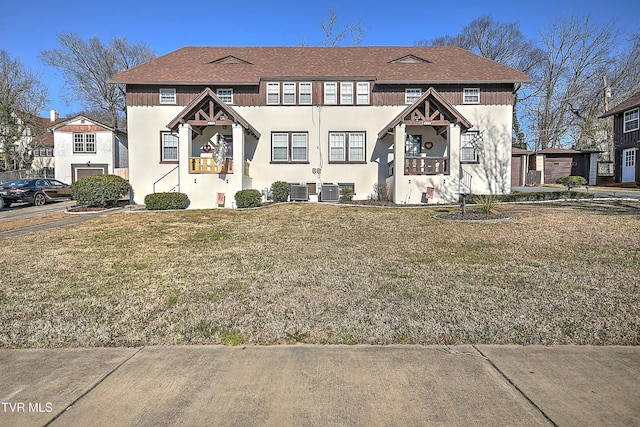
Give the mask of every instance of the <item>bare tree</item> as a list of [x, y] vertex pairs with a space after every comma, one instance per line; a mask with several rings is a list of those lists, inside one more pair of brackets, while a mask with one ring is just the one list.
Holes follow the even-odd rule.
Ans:
[[28, 148], [28, 142], [35, 130], [34, 123], [39, 111], [45, 108], [47, 101], [47, 90], [30, 70], [26, 69], [19, 59], [12, 59], [6, 51], [0, 49], [0, 148], [4, 154], [5, 168], [10, 170], [15, 166], [20, 168], [24, 166], [30, 155]]
[[61, 69], [66, 88], [69, 89], [67, 100], [81, 100], [86, 109], [105, 112], [110, 118], [109, 125], [116, 129], [125, 123], [123, 119], [126, 115], [125, 93], [124, 85], [114, 85], [109, 83], [111, 77], [117, 73], [138, 65], [154, 58], [155, 54], [152, 49], [141, 41], [130, 45], [125, 38], [114, 37], [108, 45], [103, 44], [97, 37], [93, 37], [87, 41], [82, 40], [76, 33], [63, 33], [58, 35], [59, 49], [41, 51], [41, 58], [45, 64]]
[[[488, 14], [475, 19], [463, 28], [459, 34], [442, 36], [429, 40], [419, 40], [416, 45], [452, 45], [460, 47], [519, 70], [528, 74], [535, 73], [543, 59], [543, 51], [537, 47], [534, 41], [526, 38], [522, 32], [518, 23], [501, 23], [496, 21]], [[517, 142], [525, 146], [525, 136], [520, 125], [518, 105], [527, 95], [522, 93], [520, 85], [514, 91], [513, 127]]]
[[[348, 22], [341, 27], [340, 28], [338, 23], [339, 19], [337, 14], [334, 9], [330, 7], [329, 10], [329, 16], [327, 20], [321, 22], [320, 26], [324, 36], [323, 42], [320, 44], [325, 47], [333, 47], [349, 45], [352, 46], [357, 46], [361, 45], [368, 31], [368, 26], [363, 25], [360, 21], [356, 21]], [[304, 41], [302, 45], [307, 45]]]
[[590, 16], [582, 17], [574, 17], [556, 20], [548, 30], [541, 35], [545, 53], [543, 64], [535, 82], [534, 100], [529, 105], [529, 117], [533, 128], [537, 131], [535, 137], [535, 148], [540, 149], [570, 145], [574, 146], [579, 145], [579, 141], [597, 131], [597, 115], [601, 113], [600, 94], [604, 91], [602, 79], [612, 62], [615, 41], [618, 34], [611, 23], [603, 25], [594, 23]]

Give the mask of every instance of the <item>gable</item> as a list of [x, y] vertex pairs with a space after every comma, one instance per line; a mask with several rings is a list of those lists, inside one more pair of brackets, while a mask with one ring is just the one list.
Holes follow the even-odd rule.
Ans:
[[228, 125], [239, 124], [257, 139], [260, 137], [260, 133], [235, 111], [218, 98], [211, 89], [206, 88], [167, 125], [167, 128], [175, 131], [179, 125], [185, 123], [190, 125], [196, 134], [201, 134], [204, 128], [208, 126], [219, 125]]
[[399, 64], [397, 63], [406, 64], [412, 64], [427, 63], [432, 62], [417, 56], [410, 54], [390, 61], [390, 63], [394, 63]]
[[407, 107], [386, 126], [378, 133], [378, 138], [382, 138], [389, 130], [402, 123], [407, 125], [420, 126], [430, 126], [434, 127], [439, 135], [445, 135], [449, 125], [457, 123], [466, 130], [474, 126], [461, 114], [443, 97], [431, 86], [415, 103]]
[[244, 60], [232, 55], [228, 55], [223, 57], [209, 62], [211, 64], [238, 64], [253, 65], [248, 61]]

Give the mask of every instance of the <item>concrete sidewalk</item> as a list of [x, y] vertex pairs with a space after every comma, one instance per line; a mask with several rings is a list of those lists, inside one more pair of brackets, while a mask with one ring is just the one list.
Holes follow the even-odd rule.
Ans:
[[500, 425], [623, 426], [640, 425], [640, 347], [542, 346], [325, 346], [297, 345], [293, 346], [245, 347], [206, 346], [32, 350], [0, 350], [0, 426], [69, 425], [73, 426], [244, 425], [354, 425]]

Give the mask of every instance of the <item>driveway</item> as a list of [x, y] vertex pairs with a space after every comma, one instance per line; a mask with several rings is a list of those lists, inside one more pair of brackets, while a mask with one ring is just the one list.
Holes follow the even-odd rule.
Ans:
[[[96, 216], [118, 211], [119, 210], [110, 210], [103, 212], [90, 214], [68, 215], [60, 216], [59, 212], [64, 212], [68, 208], [77, 204], [76, 201], [70, 201], [54, 202], [41, 206], [34, 206], [27, 204], [17, 204], [5, 209], [0, 210], [0, 224], [11, 221], [11, 226], [5, 227], [5, 231], [0, 231], [0, 239], [12, 238], [29, 234], [40, 231], [67, 226], [95, 218]], [[36, 217], [35, 221], [29, 220]]]

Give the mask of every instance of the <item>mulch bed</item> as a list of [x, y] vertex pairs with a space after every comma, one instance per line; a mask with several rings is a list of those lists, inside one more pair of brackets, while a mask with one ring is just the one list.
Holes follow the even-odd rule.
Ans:
[[467, 212], [463, 216], [461, 212], [454, 212], [452, 213], [445, 213], [439, 214], [434, 216], [434, 218], [446, 220], [469, 221], [487, 221], [506, 220], [511, 218], [510, 216], [506, 215], [492, 213], [472, 212]]

